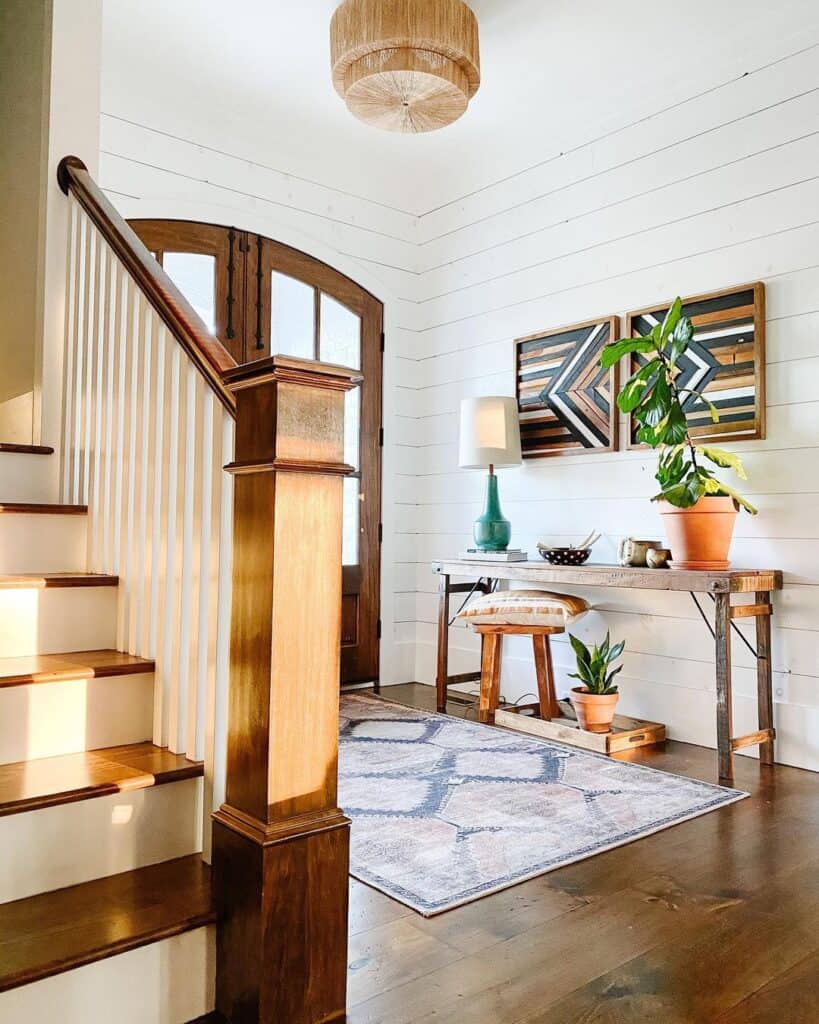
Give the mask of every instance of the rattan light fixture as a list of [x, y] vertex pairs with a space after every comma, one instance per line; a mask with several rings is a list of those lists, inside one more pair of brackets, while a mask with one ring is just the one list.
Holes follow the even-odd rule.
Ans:
[[480, 83], [478, 28], [476, 17], [468, 5], [460, 0], [346, 0], [336, 10], [331, 21], [331, 51], [333, 84], [351, 112], [361, 120], [385, 130], [410, 133], [432, 131], [450, 124], [462, 115]]

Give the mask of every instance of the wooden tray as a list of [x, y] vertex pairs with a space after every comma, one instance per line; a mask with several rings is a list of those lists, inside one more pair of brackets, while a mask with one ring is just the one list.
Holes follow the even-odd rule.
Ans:
[[543, 738], [555, 740], [603, 754], [609, 754], [662, 742], [666, 739], [666, 728], [664, 724], [639, 720], [615, 714], [611, 733], [592, 733], [580, 729], [577, 720], [567, 715], [549, 720], [541, 719], [539, 713], [539, 703], [513, 707], [499, 708], [495, 713], [495, 724]]

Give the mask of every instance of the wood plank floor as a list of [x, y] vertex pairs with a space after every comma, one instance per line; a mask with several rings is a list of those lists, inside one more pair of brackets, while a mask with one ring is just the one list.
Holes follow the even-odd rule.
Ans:
[[[553, 872], [431, 919], [424, 919], [402, 905], [355, 881], [351, 883], [348, 1024], [637, 1024], [817, 1024], [819, 1020], [819, 775], [790, 768], [763, 769], [755, 760], [738, 757], [736, 786], [751, 792], [751, 798], [634, 843]], [[670, 741], [664, 750], [630, 751], [628, 758], [683, 775], [716, 782], [716, 752]], [[432, 710], [435, 690], [415, 684], [382, 688], [383, 696]], [[451, 712], [464, 715], [464, 709], [453, 703]]]

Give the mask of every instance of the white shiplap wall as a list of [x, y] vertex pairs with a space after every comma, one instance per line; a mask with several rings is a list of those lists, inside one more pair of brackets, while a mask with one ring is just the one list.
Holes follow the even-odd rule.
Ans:
[[396, 447], [400, 425], [388, 415], [398, 402], [397, 391], [403, 369], [397, 358], [414, 343], [414, 335], [400, 326], [414, 315], [411, 306], [399, 297], [408, 293], [415, 279], [417, 221], [412, 214], [281, 170], [194, 140], [185, 139], [108, 113], [101, 118], [101, 152], [99, 182], [125, 217], [166, 217], [229, 224], [268, 236], [308, 252], [345, 272], [384, 302], [386, 345], [384, 372], [385, 435], [383, 497], [382, 677], [385, 682], [404, 681], [413, 677], [415, 653], [414, 627], [394, 623], [396, 602], [404, 600], [405, 580], [394, 575], [396, 473], [412, 468], [412, 453]]
[[[394, 281], [396, 290], [412, 286], [399, 321], [413, 342], [397, 355], [396, 458], [395, 614], [398, 636], [416, 641], [415, 678], [433, 682], [436, 602], [429, 561], [466, 547], [482, 495], [482, 475], [457, 470], [457, 408], [462, 396], [513, 392], [512, 340], [518, 336], [671, 298], [757, 280], [767, 283], [768, 433], [765, 441], [740, 443], [750, 479], [744, 490], [760, 508], [760, 516], [739, 518], [733, 553], [735, 564], [785, 569], [787, 588], [776, 603], [773, 653], [779, 760], [819, 770], [819, 47], [808, 47], [751, 68], [746, 75], [562, 153], [422, 216], [418, 225], [417, 275]], [[577, 627], [588, 638], [610, 628], [627, 641], [622, 710], [669, 723], [672, 737], [714, 745], [713, 644], [688, 596], [612, 590], [590, 593], [597, 609]], [[659, 518], [648, 499], [653, 490], [654, 455], [624, 452], [537, 461], [502, 473], [501, 494], [516, 545], [533, 550], [538, 538], [577, 539], [593, 527], [606, 531], [596, 554], [614, 560], [617, 538], [627, 534], [662, 536]], [[736, 731], [751, 731], [755, 726], [755, 680], [749, 651], [736, 643]], [[503, 692], [513, 699], [532, 689], [533, 674], [528, 644], [514, 639], [506, 645]], [[477, 644], [467, 630], [451, 629], [453, 672], [476, 667]], [[561, 690], [567, 686], [571, 650], [565, 641], [554, 645]]]

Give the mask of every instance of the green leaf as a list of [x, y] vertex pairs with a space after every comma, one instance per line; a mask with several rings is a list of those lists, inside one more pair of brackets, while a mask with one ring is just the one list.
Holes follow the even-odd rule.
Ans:
[[677, 297], [667, 313], [661, 326], [660, 333], [660, 337], [664, 343], [674, 330], [682, 314], [682, 302], [680, 297]]
[[636, 436], [638, 443], [646, 444], [655, 449], [662, 441], [654, 428], [647, 426], [642, 426], [637, 432]]
[[618, 362], [625, 354], [642, 353], [650, 353], [656, 350], [654, 343], [649, 339], [639, 337], [626, 339], [611, 343], [605, 346], [601, 354], [600, 362], [603, 369], [608, 369]]
[[668, 420], [663, 430], [661, 438], [662, 442], [668, 445], [678, 445], [686, 440], [688, 433], [688, 427], [685, 414], [678, 402], [673, 402], [669, 413]]
[[676, 366], [677, 361], [687, 348], [686, 344], [677, 340], [672, 340], [670, 347], [669, 345], [668, 357], [672, 367]]
[[662, 488], [660, 493], [653, 497], [651, 501], [665, 500], [676, 507], [683, 508], [690, 508], [705, 494], [705, 485], [693, 472], [684, 480]]
[[656, 381], [650, 379], [660, 368], [662, 364], [658, 358], [654, 358], [638, 369], [625, 384], [618, 395], [617, 402], [618, 406], [622, 412], [627, 413], [632, 412], [643, 400], [649, 390], [654, 387]]
[[591, 658], [590, 652], [584, 643], [576, 636], [570, 634], [569, 637], [571, 645], [575, 653], [577, 662], [578, 670], [582, 673], [584, 669], [588, 671]]
[[687, 503], [686, 507], [691, 507], [697, 503], [706, 493], [706, 486], [707, 480], [704, 479], [697, 473], [690, 475], [686, 483]]
[[610, 649], [608, 660], [610, 664], [617, 660], [622, 654], [625, 648], [625, 641], [622, 641]]
[[690, 318], [686, 316], [681, 316], [676, 325], [673, 332], [672, 338], [674, 345], [683, 345], [683, 349], [688, 346], [692, 339], [694, 334], [694, 329], [693, 324]]
[[703, 446], [697, 446], [696, 450], [714, 464], [722, 468], [733, 469], [742, 480], [747, 480], [747, 475], [740, 457], [734, 453], [722, 449]]
[[647, 399], [640, 407], [640, 421], [656, 429], [662, 421], [667, 418], [672, 407], [672, 393], [667, 379], [662, 375], [658, 380]]

